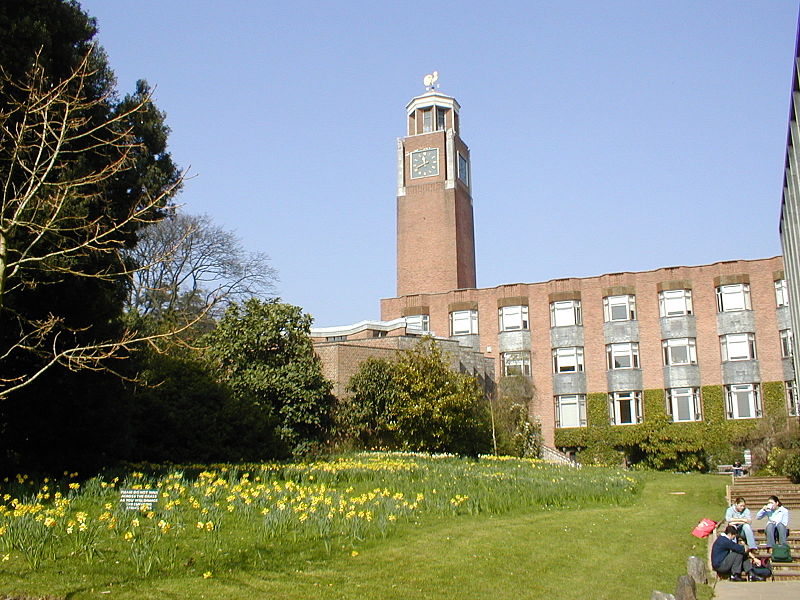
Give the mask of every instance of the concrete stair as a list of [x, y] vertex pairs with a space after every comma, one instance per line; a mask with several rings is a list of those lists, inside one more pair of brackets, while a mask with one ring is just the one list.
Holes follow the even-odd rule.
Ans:
[[729, 506], [737, 496], [744, 498], [754, 518], [752, 526], [759, 549], [756, 555], [760, 558], [770, 558], [770, 552], [766, 545], [765, 527], [767, 523], [766, 519], [756, 520], [755, 516], [759, 509], [763, 507], [769, 496], [776, 495], [790, 512], [789, 528], [790, 534], [787, 542], [790, 547], [793, 559], [791, 563], [770, 562], [774, 578], [778, 580], [795, 580], [800, 581], [800, 485], [794, 484], [786, 477], [739, 477], [733, 479], [731, 484], [727, 486], [726, 493]]

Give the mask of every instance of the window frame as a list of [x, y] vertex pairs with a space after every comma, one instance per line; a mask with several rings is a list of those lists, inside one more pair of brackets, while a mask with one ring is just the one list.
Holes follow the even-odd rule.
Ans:
[[[627, 391], [621, 391], [611, 392], [608, 394], [609, 404], [609, 417], [612, 425], [635, 425], [643, 422], [642, 405], [642, 392], [639, 390], [631, 390]], [[621, 421], [622, 413], [621, 401], [630, 403], [630, 413], [631, 421]]]
[[[404, 317], [406, 324], [407, 329], [411, 327], [426, 333], [430, 333], [430, 316], [427, 314], [418, 314], [414, 315], [408, 315]], [[416, 325], [412, 320], [419, 319], [419, 326]]]
[[[606, 345], [607, 365], [607, 370], [625, 370], [642, 368], [640, 366], [639, 342], [620, 342]], [[630, 359], [630, 366], [616, 366], [616, 362], [615, 357], [626, 356]], [[617, 350], [621, 350], [626, 346], [628, 351], [624, 351], [617, 352]]]
[[[500, 356], [501, 360], [501, 370], [504, 377], [515, 376], [520, 376], [531, 377], [531, 353], [528, 351], [510, 351], [508, 352], [502, 352]], [[520, 365], [520, 372], [509, 372], [509, 367], [515, 368]], [[511, 363], [509, 361], [510, 357], [514, 359]]]
[[[730, 420], [740, 420], [760, 418], [763, 413], [761, 403], [760, 385], [757, 383], [750, 383], [748, 384], [730, 384], [724, 386], [726, 418]], [[753, 416], [741, 416], [739, 413], [740, 405], [738, 401], [734, 401], [734, 392], [744, 392], [749, 393], [748, 406]], [[743, 389], [748, 387], [749, 390]]]
[[[672, 422], [678, 423], [683, 422], [696, 422], [703, 421], [701, 396], [699, 388], [695, 387], [679, 387], [665, 389], [665, 394], [667, 409], [667, 413], [671, 418]], [[675, 418], [680, 412], [677, 402], [682, 398], [688, 398], [687, 407], [691, 418], [683, 419]]]
[[779, 335], [781, 347], [781, 358], [791, 358], [793, 355], [793, 332], [791, 328], [786, 328], [788, 329], [779, 330]]
[[787, 405], [787, 412], [790, 417], [796, 417], [800, 415], [800, 406], [798, 406], [798, 390], [796, 380], [784, 381], [784, 388]]
[[[662, 340], [662, 356], [664, 366], [672, 366], [697, 365], [696, 338], [670, 338]], [[688, 358], [688, 362], [681, 362], [673, 359], [671, 348], [687, 347], [686, 353]], [[682, 344], [678, 342], [684, 342]]]
[[[620, 322], [636, 320], [636, 297], [632, 294], [624, 294], [622, 295], [607, 296], [603, 298], [604, 322]], [[623, 306], [625, 314], [625, 318], [614, 318], [615, 309]]]
[[[519, 331], [529, 331], [529, 305], [512, 305], [498, 308], [498, 323], [500, 332]], [[513, 325], [509, 325], [508, 321], [514, 320], [515, 315], [519, 322], [519, 326]], [[517, 309], [515, 312], [513, 309]]]
[[465, 185], [469, 185], [469, 162], [465, 156], [459, 152], [458, 155], [458, 177]]
[[[750, 287], [749, 283], [742, 283], [738, 284], [731, 284], [719, 286], [716, 289], [717, 303], [718, 313], [727, 312], [732, 312], [744, 310], [752, 310]], [[741, 302], [733, 302], [736, 297], [741, 297]]]
[[[564, 373], [576, 373], [583, 372], [585, 368], [584, 357], [584, 346], [571, 346], [569, 347], [560, 347], [552, 349], [552, 355], [553, 373], [557, 374]], [[574, 368], [562, 368], [570, 366]], [[569, 361], [570, 357], [573, 360]]]
[[785, 278], [784, 279], [774, 280], [776, 303], [776, 308], [789, 306], [790, 302], [788, 284]]
[[[551, 327], [572, 326], [582, 326], [582, 321], [581, 300], [563, 300], [563, 301], [550, 302]], [[569, 314], [571, 310], [571, 322], [567, 323], [558, 323], [559, 319], [558, 315]]]
[[[450, 336], [471, 335], [478, 334], [478, 310], [474, 309], [466, 309], [468, 310], [452, 311], [449, 313], [450, 319]], [[469, 329], [467, 330], [456, 332], [455, 326], [457, 321], [469, 321]], [[461, 317], [457, 317], [456, 315], [462, 315]]]
[[[586, 415], [586, 394], [565, 394], [554, 396], [555, 410], [555, 428], [571, 428], [586, 427], [588, 423]], [[565, 406], [564, 399], [574, 400], [566, 404], [566, 407], [577, 406], [576, 414], [577, 418], [576, 420], [577, 424], [564, 424], [563, 409]]]
[[[723, 362], [732, 362], [757, 359], [755, 334], [750, 332], [736, 333], [724, 334], [720, 336], [720, 346], [721, 358]], [[735, 354], [731, 352], [731, 347], [736, 348], [742, 347], [747, 348], [747, 354]], [[745, 339], [735, 339], [743, 337]]]
[[[661, 318], [676, 316], [686, 316], [693, 315], [692, 289], [684, 289], [664, 290], [659, 293], [659, 310]], [[668, 310], [668, 307], [674, 303], [680, 303], [683, 307], [681, 311]]]

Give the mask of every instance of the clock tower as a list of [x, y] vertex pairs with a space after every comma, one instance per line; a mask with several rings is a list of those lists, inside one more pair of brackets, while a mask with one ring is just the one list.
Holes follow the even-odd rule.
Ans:
[[476, 286], [473, 214], [471, 192], [471, 174], [469, 149], [460, 138], [459, 105], [455, 98], [439, 93], [432, 85], [435, 75], [426, 76], [427, 93], [412, 99], [407, 106], [407, 135], [397, 141], [397, 296], [442, 292]]

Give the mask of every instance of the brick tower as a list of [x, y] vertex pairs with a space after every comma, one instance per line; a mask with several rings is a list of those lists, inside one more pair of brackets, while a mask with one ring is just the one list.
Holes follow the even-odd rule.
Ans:
[[459, 105], [455, 98], [441, 94], [429, 85], [426, 93], [411, 100], [407, 107], [408, 122], [407, 137], [398, 139], [397, 244], [397, 295], [440, 292], [476, 287], [475, 250], [469, 149], [459, 136]]

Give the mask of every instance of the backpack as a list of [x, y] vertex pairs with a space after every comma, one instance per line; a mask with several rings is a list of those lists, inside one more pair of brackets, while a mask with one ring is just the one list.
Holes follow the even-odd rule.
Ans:
[[771, 560], [774, 562], [792, 562], [792, 558], [790, 548], [787, 544], [778, 544], [773, 547], [772, 551]]

